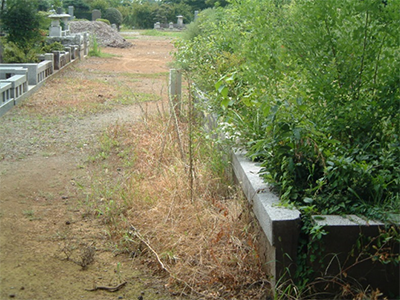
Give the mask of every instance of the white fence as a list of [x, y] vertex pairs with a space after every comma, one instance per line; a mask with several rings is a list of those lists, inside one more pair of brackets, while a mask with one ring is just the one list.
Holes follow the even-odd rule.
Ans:
[[15, 98], [11, 97], [12, 84], [10, 83], [1, 83], [0, 81], [0, 94], [1, 98], [0, 107], [0, 116], [10, 109], [14, 106], [14, 99]]

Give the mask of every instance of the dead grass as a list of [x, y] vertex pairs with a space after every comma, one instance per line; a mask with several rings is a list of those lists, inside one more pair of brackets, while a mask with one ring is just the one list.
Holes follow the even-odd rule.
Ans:
[[[28, 113], [57, 116], [66, 114], [83, 115], [98, 113], [108, 111], [119, 106], [130, 105], [141, 102], [156, 101], [167, 98], [167, 88], [156, 92], [155, 87], [163, 86], [167, 86], [167, 76], [165, 73], [147, 74], [137, 74], [134, 76], [127, 76], [126, 73], [118, 74], [109, 74], [95, 70], [90, 71], [81, 67], [72, 66], [66, 70], [63, 70], [50, 79], [46, 81], [45, 93], [41, 90], [33, 95], [28, 102], [24, 102], [23, 107]], [[97, 58], [87, 58], [95, 63]], [[149, 89], [153, 91], [150, 94]], [[58, 88], [62, 85], [62, 89]]]
[[[190, 295], [206, 299], [259, 299], [268, 292], [267, 280], [261, 269], [261, 264], [257, 252], [257, 237], [255, 224], [250, 217], [246, 202], [232, 184], [222, 164], [217, 172], [211, 171], [221, 158], [219, 153], [210, 147], [201, 135], [196, 135], [194, 146], [193, 190], [190, 191], [187, 123], [179, 123], [180, 139], [175, 128], [169, 120], [170, 116], [160, 108], [158, 115], [147, 116], [145, 120], [132, 126], [117, 124], [109, 128], [96, 153], [106, 153], [101, 157], [92, 161], [88, 168], [92, 184], [89, 190], [91, 210], [102, 218], [108, 229], [108, 233], [121, 252], [126, 252], [161, 275], [167, 275], [166, 286], [175, 294]], [[181, 156], [179, 146], [183, 148], [184, 157]]]

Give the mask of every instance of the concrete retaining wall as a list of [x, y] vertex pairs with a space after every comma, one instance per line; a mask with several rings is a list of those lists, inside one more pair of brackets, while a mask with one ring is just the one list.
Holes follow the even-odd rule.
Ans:
[[295, 266], [292, 261], [296, 261], [297, 254], [298, 240], [300, 232], [300, 211], [288, 209], [278, 206], [279, 198], [271, 192], [269, 188], [259, 176], [260, 166], [251, 162], [245, 157], [244, 153], [238, 152], [232, 154], [232, 163], [234, 174], [246, 197], [251, 205], [264, 234], [263, 241], [263, 247], [260, 254], [262, 255], [264, 262], [265, 270], [270, 277], [274, 285], [279, 278], [285, 274], [287, 268], [294, 272]]
[[[262, 229], [260, 255], [264, 263], [264, 269], [271, 278], [271, 282], [274, 286], [283, 274], [289, 269], [292, 275], [296, 268], [296, 261], [301, 222], [299, 210], [289, 209], [278, 206], [279, 198], [271, 192], [269, 186], [259, 177], [260, 166], [248, 160], [242, 152], [232, 153], [232, 162], [234, 174], [246, 197], [253, 208], [254, 213]], [[352, 252], [359, 236], [375, 238], [384, 227], [383, 222], [367, 221], [353, 215], [343, 216], [314, 216], [315, 223], [324, 227], [328, 234], [322, 238], [323, 249], [320, 254], [324, 259], [324, 265], [313, 264], [314, 271], [324, 273], [327, 277], [338, 275], [340, 271], [354, 264], [346, 273], [347, 277], [356, 279], [362, 288], [372, 287], [378, 288], [387, 295], [400, 296], [400, 268], [391, 264], [383, 264], [377, 261], [367, 260], [355, 263], [359, 252], [355, 249], [353, 256], [348, 255]], [[391, 249], [392, 253], [400, 253], [399, 244]], [[325, 285], [320, 287], [325, 289]]]

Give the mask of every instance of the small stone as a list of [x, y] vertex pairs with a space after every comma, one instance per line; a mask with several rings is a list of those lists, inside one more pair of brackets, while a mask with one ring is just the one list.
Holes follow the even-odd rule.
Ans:
[[9, 297], [11, 298], [15, 298], [16, 295], [14, 294], [10, 294]]

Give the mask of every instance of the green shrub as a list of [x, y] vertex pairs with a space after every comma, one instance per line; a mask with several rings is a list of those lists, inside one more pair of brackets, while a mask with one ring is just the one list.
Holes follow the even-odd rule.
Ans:
[[[288, 1], [274, 0], [232, 0], [230, 5], [213, 19], [212, 14], [199, 14], [201, 19], [189, 27], [186, 39], [177, 41], [176, 61], [190, 74], [192, 80], [211, 97], [207, 103], [198, 103], [217, 114], [234, 146], [244, 148], [251, 159], [259, 161], [263, 167], [261, 176], [272, 185], [284, 205], [296, 206], [301, 212], [303, 223], [297, 277], [301, 288], [316, 274], [310, 268], [319, 248], [318, 243], [325, 232], [311, 221], [311, 214], [354, 214], [391, 223], [391, 214], [398, 214], [400, 206], [400, 76], [400, 41], [398, 37], [400, 2], [393, 0], [384, 1], [366, 0], [311, 1], [307, 0]], [[393, 261], [398, 264], [398, 255]]]
[[119, 28], [122, 23], [123, 19], [121, 12], [118, 9], [114, 8], [108, 8], [106, 11], [104, 18], [108, 20], [112, 24], [116, 24], [119, 32]]
[[[81, 0], [63, 0], [62, 3], [63, 8], [67, 11], [69, 6], [73, 6], [74, 8], [74, 16], [77, 18], [73, 20], [80, 19], [91, 20], [92, 15], [90, 6], [88, 5], [89, 1]], [[93, 3], [92, 1], [89, 2]]]
[[7, 41], [14, 43], [20, 48], [27, 51], [43, 40], [39, 30], [40, 24], [40, 16], [37, 12], [37, 7], [35, 6], [35, 2], [20, 0], [16, 0], [9, 3], [7, 9], [2, 11], [1, 12], [2, 28], [8, 33], [7, 37]]
[[91, 56], [100, 57], [101, 55], [101, 49], [97, 41], [97, 39], [95, 35], [93, 35], [92, 38], [91, 48], [87, 55]]
[[222, 15], [219, 15], [222, 13], [222, 9], [214, 9], [208, 8], [199, 14], [197, 19], [186, 26], [186, 29], [185, 29], [183, 38], [187, 40], [192, 40], [196, 37], [198, 36], [204, 31], [212, 24], [214, 24], [215, 25], [219, 23], [222, 18]]
[[392, 207], [391, 212], [396, 211], [399, 206], [400, 161], [398, 149], [400, 81], [397, 71], [400, 67], [399, 54], [399, 41], [395, 33], [400, 22], [396, 14], [400, 5], [397, 1], [388, 1], [386, 5], [372, 0], [364, 1], [312, 1], [300, 0], [287, 5], [278, 5], [272, 1], [247, 1], [236, 1], [218, 17], [218, 24], [212, 16], [203, 15], [204, 28], [195, 25], [187, 41], [179, 41], [176, 57], [181, 66], [190, 71], [193, 79], [202, 89], [217, 96], [209, 103], [225, 122], [230, 123], [251, 158], [260, 160], [264, 168], [264, 178], [273, 184], [283, 200], [303, 205], [306, 201], [316, 206], [320, 213], [362, 213], [371, 217], [378, 217], [373, 206]]
[[100, 19], [96, 19], [96, 21], [100, 21], [105, 23], [109, 25], [111, 25], [110, 21], [106, 19], [104, 19], [98, 18]]
[[184, 17], [185, 23], [190, 22], [193, 18], [193, 9], [187, 4], [183, 2], [177, 3], [163, 3], [160, 5], [159, 3], [155, 2], [144, 1], [143, 3], [135, 2], [128, 8], [120, 8], [123, 15], [123, 24], [130, 28], [134, 27], [141, 29], [148, 29], [153, 28], [155, 22], [167, 23], [172, 22], [176, 23], [176, 16], [181, 15]]
[[105, 0], [93, 0], [95, 1], [91, 1], [90, 5], [90, 9], [92, 10], [96, 9], [100, 10], [103, 17], [104, 17], [106, 10], [106, 9], [110, 7], [110, 4]]
[[40, 15], [39, 24], [39, 28], [42, 30], [48, 31], [50, 27], [51, 23], [51, 19], [48, 17], [51, 13], [50, 12], [40, 11], [38, 13], [39, 17]]
[[53, 42], [55, 43], [47, 44], [41, 48], [41, 53], [51, 53], [53, 51], [63, 51], [65, 48], [66, 47], [59, 42]]
[[34, 63], [39, 61], [37, 55], [36, 49], [31, 49], [27, 51], [25, 51], [19, 47], [18, 46], [18, 45], [12, 42], [8, 42], [3, 45], [3, 59], [4, 63]]

